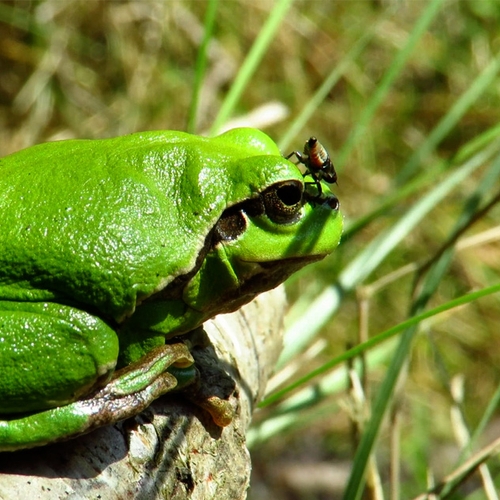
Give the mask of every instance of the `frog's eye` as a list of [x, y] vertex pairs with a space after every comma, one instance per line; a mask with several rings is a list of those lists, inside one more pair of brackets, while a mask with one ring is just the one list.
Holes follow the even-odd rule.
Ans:
[[275, 184], [262, 193], [261, 197], [264, 203], [265, 212], [269, 219], [275, 223], [282, 224], [293, 223], [300, 215], [300, 211], [303, 205], [302, 197], [303, 193], [303, 186], [300, 181], [292, 180]]
[[228, 241], [235, 240], [244, 233], [247, 227], [247, 217], [259, 217], [265, 215], [273, 222], [279, 224], [289, 224], [294, 222], [299, 218], [301, 209], [303, 205], [303, 184], [297, 180], [291, 180], [274, 184], [261, 193], [258, 198], [251, 199], [226, 209], [215, 226], [213, 235], [212, 244], [215, 245], [221, 241]]

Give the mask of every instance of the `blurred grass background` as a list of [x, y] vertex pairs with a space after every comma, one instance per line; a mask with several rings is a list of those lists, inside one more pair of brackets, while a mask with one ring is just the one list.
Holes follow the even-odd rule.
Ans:
[[[276, 388], [307, 374], [377, 334], [424, 310], [499, 283], [499, 211], [500, 3], [493, 0], [371, 1], [143, 1], [50, 0], [0, 2], [0, 156], [42, 141], [69, 138], [101, 138], [150, 129], [189, 129], [199, 134], [243, 124], [265, 129], [281, 146], [284, 154], [301, 147], [314, 134], [329, 151], [339, 174], [339, 185], [334, 187], [346, 219], [346, 236], [337, 253], [292, 278], [289, 293], [293, 305], [287, 324], [289, 338], [280, 378], [271, 383]], [[362, 491], [360, 476], [367, 470], [368, 485], [363, 498], [414, 498], [455, 470], [468, 432], [480, 431], [466, 459], [500, 437], [498, 402], [500, 345], [498, 293], [427, 318], [412, 335], [397, 367], [396, 338], [366, 349], [363, 367], [349, 377], [344, 364], [305, 383], [310, 395], [289, 406], [270, 405], [257, 412], [251, 436], [254, 473], [250, 499], [305, 499], [358, 498]], [[445, 498], [466, 499], [498, 498], [500, 464], [494, 452], [485, 469], [463, 481]], [[213, 27], [204, 67], [195, 65], [212, 18]], [[251, 51], [264, 26], [269, 27], [268, 37], [262, 40], [262, 59]], [[231, 106], [227, 104], [242, 68], [249, 69]], [[442, 270], [431, 286], [427, 281], [439, 262]], [[192, 108], [195, 81], [201, 81], [200, 95]], [[362, 441], [363, 428], [379, 439]], [[443, 248], [450, 249], [446, 263], [439, 259]], [[418, 267], [429, 261], [431, 273]], [[446, 478], [443, 492], [454, 484]], [[386, 409], [379, 401], [395, 403]], [[265, 25], [275, 15], [274, 26]]]

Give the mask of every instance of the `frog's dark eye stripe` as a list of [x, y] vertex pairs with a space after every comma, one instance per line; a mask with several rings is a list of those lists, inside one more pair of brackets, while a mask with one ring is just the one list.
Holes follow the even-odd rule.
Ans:
[[242, 210], [241, 204], [239, 204], [224, 211], [224, 212], [214, 228], [214, 232], [212, 244], [215, 245], [221, 241], [230, 241], [238, 238], [242, 234], [243, 234], [246, 228], [246, 220]]

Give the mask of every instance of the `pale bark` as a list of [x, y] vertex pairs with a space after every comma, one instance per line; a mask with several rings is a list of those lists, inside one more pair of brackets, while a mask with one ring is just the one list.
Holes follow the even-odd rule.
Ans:
[[148, 409], [137, 416], [114, 426], [105, 427], [70, 441], [34, 449], [0, 454], [0, 499], [79, 499], [100, 498], [109, 500], [130, 498], [141, 499], [165, 499], [234, 500], [246, 497], [250, 474], [250, 459], [245, 443], [245, 436], [256, 402], [261, 398], [281, 348], [282, 320], [285, 299], [281, 288], [262, 295], [255, 301], [233, 314], [220, 316], [205, 324], [204, 328], [213, 345], [195, 349], [195, 358], [206, 378], [221, 396], [231, 392], [229, 399], [235, 410], [235, 417], [230, 425], [222, 429], [216, 426], [207, 413], [180, 396], [167, 395], [154, 402]]

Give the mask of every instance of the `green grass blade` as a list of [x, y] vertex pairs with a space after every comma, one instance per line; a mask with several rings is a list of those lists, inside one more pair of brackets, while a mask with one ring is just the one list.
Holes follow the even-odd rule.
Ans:
[[[485, 411], [481, 419], [473, 433], [466, 447], [461, 451], [460, 456], [456, 464], [457, 467], [465, 462], [466, 458], [468, 457], [475, 446], [486, 429], [487, 426], [494, 417], [500, 403], [500, 384], [491, 398]], [[444, 487], [441, 493], [443, 496], [450, 492], [451, 488]]]
[[299, 133], [313, 115], [317, 109], [348, 68], [351, 63], [359, 56], [368, 43], [373, 37], [376, 31], [376, 27], [370, 30], [362, 37], [355, 44], [338, 65], [333, 68], [320, 87], [308, 102], [304, 106], [301, 112], [293, 121], [291, 125], [280, 140], [278, 144], [282, 151], [287, 150], [293, 140]]
[[[393, 396], [395, 388], [401, 373], [407, 361], [416, 331], [416, 325], [407, 329], [401, 338], [400, 343], [375, 400], [372, 415], [360, 442], [354, 458], [352, 472], [346, 490], [344, 498], [351, 500], [358, 499], [363, 491], [365, 472], [383, 420], [386, 414]], [[477, 215], [480, 211], [480, 203], [498, 179], [500, 168], [500, 158], [497, 157], [485, 174], [477, 189], [468, 197], [461, 214], [456, 221], [454, 230], [450, 232], [450, 241], [455, 242], [454, 236], [460, 234], [463, 229], [468, 227], [477, 219]], [[442, 282], [444, 275], [450, 266], [454, 255], [454, 247], [448, 246], [433, 263], [424, 279], [422, 288], [413, 304], [410, 314], [413, 316], [421, 313]], [[498, 194], [496, 193], [491, 201], [498, 203]], [[484, 204], [491, 208], [491, 202]], [[500, 288], [500, 284], [494, 287]]]
[[[307, 385], [292, 395], [290, 395], [276, 406], [272, 410], [265, 420], [253, 425], [247, 435], [247, 445], [250, 447], [262, 442], [292, 427], [296, 429], [304, 426], [303, 414], [298, 414], [300, 410], [314, 408], [324, 399], [346, 389], [346, 369], [342, 366], [343, 361], [336, 357], [335, 361], [329, 362], [336, 368], [331, 371], [330, 366], [324, 365], [324, 372], [322, 377], [311, 384], [308, 376], [301, 379]], [[390, 358], [394, 355], [397, 339], [393, 338], [365, 352], [365, 357], [363, 365], [356, 354], [352, 352], [352, 368], [361, 377], [362, 370], [376, 368], [387, 364]], [[314, 410], [314, 416], [309, 420], [313, 420], [321, 416]], [[269, 398], [265, 398], [264, 405], [272, 403]], [[288, 388], [279, 394], [284, 397], [288, 392]], [[274, 397], [275, 393], [270, 396], [275, 401]]]
[[268, 47], [272, 42], [275, 33], [279, 27], [286, 13], [294, 0], [277, 0], [269, 17], [263, 27], [241, 67], [215, 119], [210, 131], [210, 135], [216, 135], [225, 122], [229, 119], [232, 114], [237, 102], [258, 66]]
[[336, 158], [336, 164], [342, 166], [346, 161], [356, 143], [364, 133], [368, 127], [371, 120], [379, 107], [384, 100], [391, 86], [404, 67], [420, 38], [424, 35], [433, 19], [437, 14], [444, 0], [433, 0], [428, 3], [426, 8], [419, 18], [405, 45], [395, 56], [391, 65], [378, 85], [373, 96], [366, 106], [363, 112], [357, 121], [357, 125], [351, 132]]
[[198, 51], [195, 67], [195, 78], [193, 84], [193, 91], [188, 117], [186, 131], [190, 133], [196, 133], [197, 113], [199, 106], [199, 98], [207, 65], [209, 43], [212, 38], [215, 23], [219, 0], [209, 0], [207, 4], [207, 9], [205, 17], [205, 29], [203, 39]]
[[406, 183], [396, 190], [392, 191], [377, 205], [376, 209], [364, 215], [353, 221], [348, 221], [342, 237], [342, 243], [345, 244], [349, 239], [372, 221], [386, 213], [398, 203], [411, 196], [420, 190], [435, 183], [444, 172], [457, 163], [462, 163], [481, 150], [487, 147], [489, 143], [497, 140], [500, 135], [500, 123], [485, 131], [472, 139], [462, 147], [456, 155], [453, 161], [444, 161], [434, 164], [433, 168], [422, 171], [419, 176]]
[[500, 55], [491, 60], [491, 61], [479, 75], [465, 93], [457, 100], [453, 106], [427, 137], [427, 138], [413, 154], [398, 175], [396, 180], [399, 185], [404, 184], [414, 173], [424, 158], [430, 155], [469, 109], [472, 105], [482, 94], [487, 89], [492, 85], [500, 69]]
[[[383, 420], [392, 401], [393, 394], [403, 368], [406, 364], [414, 338], [418, 330], [416, 324], [406, 330], [401, 337], [398, 347], [390, 364], [373, 405], [371, 417], [362, 436], [354, 457], [352, 471], [344, 495], [344, 500], [359, 500], [364, 488], [366, 469]], [[412, 313], [417, 314], [422, 310], [439, 285], [452, 260], [453, 254], [453, 249], [448, 249], [434, 265], [427, 276], [422, 290], [412, 308]]]
[[417, 325], [424, 320], [447, 311], [464, 305], [489, 295], [500, 292], [500, 283], [486, 288], [469, 293], [447, 302], [429, 310], [416, 315], [374, 336], [365, 342], [349, 349], [338, 356], [302, 377], [282, 390], [278, 391], [267, 397], [260, 403], [259, 407], [265, 407], [274, 403], [295, 389], [308, 383], [317, 376], [322, 375], [333, 368], [349, 360], [360, 356], [371, 349], [393, 337], [404, 330]]

